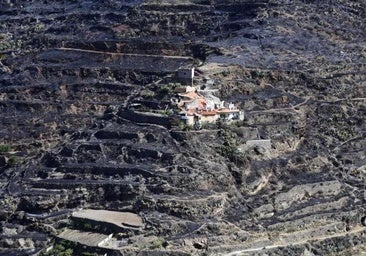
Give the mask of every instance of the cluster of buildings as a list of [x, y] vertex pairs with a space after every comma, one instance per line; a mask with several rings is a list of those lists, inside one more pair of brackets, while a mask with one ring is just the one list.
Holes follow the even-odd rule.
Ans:
[[[215, 123], [219, 120], [229, 123], [235, 121], [244, 120], [244, 112], [237, 108], [234, 104], [221, 101], [218, 97], [214, 96], [211, 92], [203, 90], [198, 92], [196, 88], [189, 86], [180, 89], [180, 93], [178, 95], [177, 105], [180, 110], [179, 114], [181, 119], [186, 125], [192, 126], [199, 128], [205, 123]], [[193, 80], [194, 73], [194, 69], [179, 71], [177, 75], [181, 77], [187, 74], [187, 77], [183, 77], [184, 78], [189, 80]]]
[[[240, 110], [235, 104], [226, 102], [213, 95], [213, 90], [206, 89], [204, 90], [200, 90], [193, 85], [195, 73], [196, 73], [194, 68], [181, 68], [177, 70], [174, 80], [185, 86], [175, 88], [176, 96], [171, 99], [171, 103], [178, 107], [179, 111], [179, 118], [185, 125], [193, 127], [196, 129], [201, 129], [203, 124], [215, 124], [219, 121], [229, 123], [244, 120], [244, 111]], [[150, 123], [168, 126], [171, 124], [171, 117], [158, 113], [153, 113], [153, 111], [145, 112], [139, 112], [138, 109], [142, 106], [146, 106], [150, 109], [155, 109], [152, 105], [157, 103], [156, 102], [146, 101], [141, 101], [135, 101], [128, 106], [128, 109], [134, 111], [122, 111], [119, 113], [121, 117], [139, 123]], [[166, 111], [168, 106], [169, 102], [166, 106]]]

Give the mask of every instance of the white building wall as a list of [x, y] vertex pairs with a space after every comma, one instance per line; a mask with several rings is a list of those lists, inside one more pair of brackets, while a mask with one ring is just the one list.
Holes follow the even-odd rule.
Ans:
[[194, 77], [194, 68], [184, 68], [183, 70], [183, 68], [178, 70], [178, 78], [189, 79], [193, 79]]

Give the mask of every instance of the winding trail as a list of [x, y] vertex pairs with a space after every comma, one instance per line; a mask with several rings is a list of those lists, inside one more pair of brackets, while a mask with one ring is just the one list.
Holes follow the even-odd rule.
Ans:
[[247, 253], [256, 252], [264, 250], [279, 248], [286, 247], [292, 245], [299, 245], [304, 244], [310, 241], [320, 241], [333, 238], [342, 237], [366, 231], [366, 227], [358, 226], [353, 229], [353, 230], [346, 232], [342, 232], [326, 236], [322, 236], [316, 237], [310, 239], [302, 240], [295, 242], [291, 242], [284, 244], [275, 244], [263, 247], [250, 248], [242, 250], [239, 250], [228, 253], [218, 254], [220, 256], [237, 256], [244, 255]]
[[60, 48], [55, 48], [58, 50], [67, 51], [84, 52], [89, 53], [104, 54], [115, 55], [124, 56], [143, 57], [162, 58], [175, 59], [179, 59], [190, 60], [194, 59], [192, 57], [182, 56], [162, 55], [142, 54], [124, 53], [112, 52], [102, 51], [88, 50], [76, 48], [68, 48], [62, 47]]
[[248, 113], [269, 113], [281, 111], [288, 110], [292, 110], [296, 112], [300, 111], [299, 110], [295, 109], [307, 103], [310, 99], [311, 98], [306, 98], [305, 100], [295, 105], [283, 108], [277, 108], [264, 110], [248, 111]]

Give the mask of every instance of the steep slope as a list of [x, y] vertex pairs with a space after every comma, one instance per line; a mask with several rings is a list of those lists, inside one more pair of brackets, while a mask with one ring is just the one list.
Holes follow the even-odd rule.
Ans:
[[[54, 239], [64, 227], [75, 228], [69, 218], [75, 209], [88, 208], [134, 212], [143, 217], [145, 228], [136, 232], [127, 230], [117, 235], [119, 246], [108, 252], [114, 255], [320, 255], [361, 254], [365, 247], [365, 147], [365, 57], [365, 3], [361, 1], [217, 1], [213, 0], [161, 1], [8, 1], [0, 4], [0, 119], [0, 206], [1, 235], [0, 255], [33, 255], [60, 241]], [[145, 109], [166, 114], [172, 106], [170, 98], [174, 98], [172, 78], [179, 67], [192, 64], [196, 66], [195, 86], [212, 90], [221, 98], [235, 103], [245, 110], [245, 121], [234, 125], [213, 124], [209, 129], [187, 131], [169, 121], [165, 125], [126, 118], [126, 109], [133, 104], [144, 104]], [[243, 153], [247, 140], [258, 139], [271, 139], [270, 150], [259, 145]], [[78, 255], [94, 250], [60, 242]]]

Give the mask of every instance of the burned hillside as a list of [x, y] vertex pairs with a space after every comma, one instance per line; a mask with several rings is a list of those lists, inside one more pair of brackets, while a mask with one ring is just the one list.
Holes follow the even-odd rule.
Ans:
[[[5, 255], [117, 255], [361, 255], [365, 252], [366, 155], [366, 82], [366, 4], [362, 1], [290, 1], [142, 0], [22, 1], [10, 0], [0, 3], [0, 254]], [[192, 112], [192, 120], [207, 120], [198, 126], [182, 122], [181, 109], [177, 105], [185, 87], [205, 97], [205, 103]], [[218, 115], [213, 118], [209, 113], [223, 113], [220, 101], [230, 103], [236, 111], [243, 111], [243, 118], [228, 123]], [[177, 79], [177, 71], [193, 67], [192, 80], [187, 83]], [[210, 99], [214, 102], [213, 110], [208, 107]], [[206, 119], [202, 118], [202, 112], [208, 113]]]

